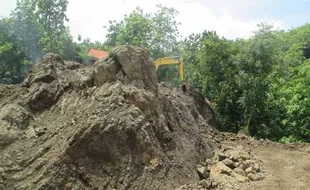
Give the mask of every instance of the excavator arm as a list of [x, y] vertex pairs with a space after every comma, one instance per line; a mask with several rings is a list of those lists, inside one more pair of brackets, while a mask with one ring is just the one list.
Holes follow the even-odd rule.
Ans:
[[182, 57], [178, 56], [175, 56], [171, 57], [167, 57], [159, 58], [153, 63], [155, 63], [156, 71], [157, 71], [159, 66], [162, 65], [178, 64], [179, 68], [180, 80], [181, 78], [182, 86], [182, 90], [185, 91], [186, 91], [185, 76], [184, 69], [184, 65]]

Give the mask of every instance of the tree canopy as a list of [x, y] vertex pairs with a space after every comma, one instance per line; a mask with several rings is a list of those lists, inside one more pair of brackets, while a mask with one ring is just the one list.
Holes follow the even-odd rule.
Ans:
[[[213, 104], [221, 130], [236, 132], [243, 128], [249, 135], [285, 142], [310, 142], [310, 23], [288, 30], [280, 30], [267, 23], [260, 23], [252, 38], [230, 40], [219, 36], [216, 31], [205, 30], [200, 33], [194, 33], [184, 38], [179, 35], [179, 24], [175, 19], [179, 12], [174, 8], [158, 5], [155, 13], [149, 13], [138, 7], [119, 21], [110, 21], [107, 30], [106, 40], [93, 42], [88, 38], [78, 37], [78, 42], [74, 42], [69, 29], [64, 23], [70, 22], [66, 14], [68, 0], [20, 0], [10, 16], [0, 19], [0, 83], [14, 84], [22, 82], [27, 71], [27, 64], [34, 63], [40, 57], [49, 52], [60, 54], [66, 59], [83, 63], [88, 62], [89, 58], [86, 54], [88, 48], [95, 48], [109, 51], [119, 45], [131, 45], [138, 46], [148, 49], [154, 59], [166, 56], [181, 55], [184, 59], [187, 81], [192, 86], [200, 90], [207, 99]], [[179, 84], [179, 77], [177, 68], [170, 65], [160, 68], [158, 72], [159, 80], [163, 80], [169, 75], [172, 83]]]

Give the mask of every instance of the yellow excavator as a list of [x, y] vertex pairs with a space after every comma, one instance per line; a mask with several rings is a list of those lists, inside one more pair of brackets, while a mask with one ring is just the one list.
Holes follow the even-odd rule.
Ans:
[[182, 89], [184, 93], [187, 90], [185, 80], [184, 66], [182, 57], [180, 56], [173, 56], [171, 57], [164, 57], [156, 59], [154, 62], [156, 69], [157, 72], [159, 66], [162, 65], [178, 64], [179, 68], [179, 72], [182, 85]]

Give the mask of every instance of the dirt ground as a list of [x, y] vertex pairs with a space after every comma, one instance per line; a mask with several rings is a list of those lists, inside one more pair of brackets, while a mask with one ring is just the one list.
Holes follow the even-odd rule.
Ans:
[[271, 190], [310, 190], [310, 144], [289, 145], [285, 145], [278, 143], [267, 141], [259, 141], [249, 138], [242, 138], [238, 140], [230, 134], [231, 137], [226, 139], [222, 144], [237, 146], [240, 145], [249, 148], [253, 153], [262, 163], [262, 169], [265, 177], [262, 181], [251, 182], [250, 184], [242, 185], [240, 183], [240, 188], [244, 189]]

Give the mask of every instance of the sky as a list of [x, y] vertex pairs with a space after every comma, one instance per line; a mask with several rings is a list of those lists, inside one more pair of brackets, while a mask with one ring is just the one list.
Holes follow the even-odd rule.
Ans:
[[[205, 30], [215, 30], [221, 36], [231, 39], [250, 37], [257, 28], [257, 24], [261, 22], [266, 22], [272, 24], [277, 28], [284, 29], [288, 29], [292, 27], [296, 27], [310, 21], [310, 0], [297, 0], [293, 1], [289, 0], [69, 0], [67, 15], [70, 21], [66, 24], [70, 27], [71, 34], [76, 38], [80, 34], [83, 39], [89, 38], [93, 41], [104, 41], [106, 32], [103, 26], [108, 25], [108, 20], [122, 20], [125, 14], [129, 14], [138, 6], [147, 12], [155, 12], [157, 4], [177, 9], [179, 13], [177, 20], [182, 23], [179, 27], [180, 34], [185, 37], [193, 33], [199, 33]], [[0, 15], [7, 16], [15, 8], [16, 0], [0, 0]]]

